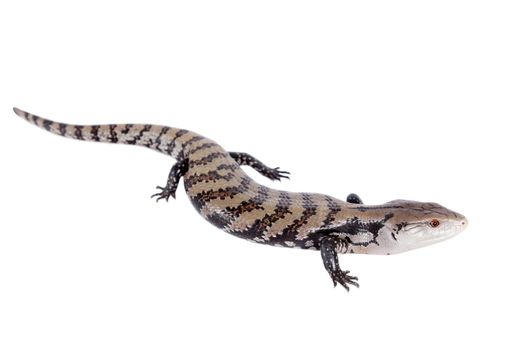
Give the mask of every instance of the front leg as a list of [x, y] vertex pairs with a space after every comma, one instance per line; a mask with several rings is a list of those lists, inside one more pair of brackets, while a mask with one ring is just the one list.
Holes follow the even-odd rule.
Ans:
[[289, 178], [288, 176], [290, 173], [286, 171], [281, 171], [279, 167], [275, 168], [271, 168], [267, 166], [263, 163], [254, 157], [246, 153], [234, 152], [229, 152], [229, 155], [240, 165], [246, 165], [251, 167], [262, 175], [272, 180], [279, 180], [282, 178]]
[[344, 244], [340, 238], [328, 236], [322, 239], [320, 248], [323, 261], [325, 268], [328, 272], [334, 284], [335, 288], [339, 282], [348, 292], [349, 288], [347, 284], [350, 284], [359, 287], [359, 285], [356, 281], [359, 279], [357, 277], [349, 275], [349, 271], [342, 271], [339, 266], [337, 252], [336, 250], [338, 245]]
[[161, 192], [152, 195], [151, 197], [157, 197], [157, 203], [161, 199], [169, 200], [170, 196], [175, 199], [175, 194], [181, 177], [184, 176], [188, 169], [188, 160], [184, 159], [183, 161], [178, 162], [171, 168], [166, 185], [165, 187], [157, 186], [157, 189], [161, 190]]

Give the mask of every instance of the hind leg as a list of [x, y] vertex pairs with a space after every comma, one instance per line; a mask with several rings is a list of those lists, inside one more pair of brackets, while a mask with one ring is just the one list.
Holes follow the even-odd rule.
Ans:
[[363, 202], [360, 197], [356, 194], [354, 193], [352, 193], [348, 195], [346, 200], [348, 203], [359, 204], [363, 204]]
[[175, 194], [181, 177], [184, 176], [188, 169], [188, 160], [184, 159], [183, 161], [178, 162], [172, 167], [168, 177], [168, 179], [165, 187], [157, 186], [157, 189], [161, 190], [161, 192], [152, 195], [151, 198], [157, 197], [157, 203], [161, 199], [166, 199], [167, 202], [171, 196], [175, 199]]
[[279, 170], [279, 167], [275, 168], [270, 168], [260, 161], [252, 156], [246, 153], [230, 152], [230, 156], [240, 165], [246, 165], [251, 167], [262, 175], [272, 180], [281, 180], [281, 178], [285, 178], [290, 179], [287, 175], [291, 174], [288, 172]]

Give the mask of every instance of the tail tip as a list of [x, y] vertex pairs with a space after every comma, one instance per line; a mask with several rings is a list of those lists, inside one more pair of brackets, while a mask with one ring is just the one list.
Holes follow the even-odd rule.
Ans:
[[13, 109], [14, 113], [21, 117], [25, 117], [27, 114], [27, 112], [25, 112], [16, 107], [13, 107]]

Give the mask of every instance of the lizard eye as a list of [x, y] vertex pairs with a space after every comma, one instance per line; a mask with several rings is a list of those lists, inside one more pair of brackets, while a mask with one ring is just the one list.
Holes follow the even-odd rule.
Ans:
[[439, 226], [440, 224], [439, 220], [435, 219], [431, 220], [429, 224], [430, 224], [431, 227], [435, 228]]

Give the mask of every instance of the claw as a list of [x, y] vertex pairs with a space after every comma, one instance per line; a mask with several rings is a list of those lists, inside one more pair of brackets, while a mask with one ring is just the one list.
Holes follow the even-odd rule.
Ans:
[[280, 170], [280, 167], [275, 167], [277, 168], [269, 169], [268, 172], [267, 177], [271, 179], [272, 180], [276, 180], [281, 181], [282, 178], [290, 179], [289, 178], [286, 174], [291, 174], [287, 171], [284, 171]]
[[332, 275], [332, 279], [334, 283], [334, 287], [339, 283], [345, 290], [349, 291], [348, 283], [349, 284], [355, 286], [355, 287], [359, 288], [359, 285], [356, 281], [359, 279], [355, 276], [351, 276], [349, 275], [349, 271], [344, 271], [341, 270], [337, 271]]
[[156, 199], [156, 203], [157, 202], [162, 199], [166, 199], [166, 202], [168, 202], [171, 195], [175, 200], [175, 193], [165, 188], [165, 187], [158, 186], [155, 188], [161, 190], [161, 192], [156, 193], [151, 196], [151, 198], [157, 197]]

